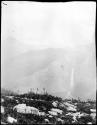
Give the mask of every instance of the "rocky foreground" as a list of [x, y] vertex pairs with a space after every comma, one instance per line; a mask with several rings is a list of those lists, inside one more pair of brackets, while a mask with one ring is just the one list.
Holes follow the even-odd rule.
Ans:
[[61, 98], [50, 95], [46, 93], [47, 94], [38, 94], [32, 93], [29, 93], [25, 94], [8, 96], [6, 95], [1, 95], [1, 124], [96, 124], [96, 102], [94, 101], [84, 101], [73, 99], [68, 99], [62, 100]]

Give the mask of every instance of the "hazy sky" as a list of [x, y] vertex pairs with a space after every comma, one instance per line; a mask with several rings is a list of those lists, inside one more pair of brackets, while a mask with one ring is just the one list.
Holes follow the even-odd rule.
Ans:
[[[1, 32], [2, 30], [1, 37], [2, 42], [1, 44], [1, 48], [2, 56], [1, 54], [2, 63], [1, 61], [2, 67], [5, 67], [5, 63], [6, 63], [11, 60], [10, 59], [14, 58], [14, 59], [21, 54], [29, 52], [33, 50], [41, 50], [47, 48], [61, 48], [71, 50], [74, 52], [72, 53], [71, 51], [71, 58], [72, 60], [73, 56], [77, 58], [83, 53], [87, 51], [94, 49], [94, 48], [90, 49], [86, 49], [84, 52], [84, 46], [94, 45], [95, 41], [95, 27], [96, 7], [96, 3], [94, 2], [80, 2], [54, 3], [50, 3], [28, 2], [22, 2], [16, 1], [18, 2], [7, 1], [3, 1], [2, 4], [2, 21]], [[11, 64], [10, 62], [10, 67], [9, 66], [9, 64], [6, 69], [2, 68], [2, 74], [6, 73], [6, 72], [10, 74], [13, 71], [13, 75], [17, 72], [14, 70], [8, 70], [12, 68], [12, 64], [15, 68], [15, 62]], [[95, 62], [94, 64], [95, 58], [94, 60], [95, 55], [88, 57], [90, 61], [93, 57], [93, 61], [90, 65], [93, 63], [93, 68], [95, 68]], [[95, 50], [93, 50], [93, 55], [94, 53]], [[45, 57], [44, 55], [43, 59], [43, 61]], [[19, 58], [20, 59], [21, 55]], [[88, 68], [87, 71], [88, 73]]]
[[14, 37], [18, 42], [18, 44], [23, 44], [23, 48], [18, 51], [25, 51], [25, 50], [33, 47], [33, 49], [49, 47], [57, 47], [74, 46], [82, 44], [86, 44], [92, 42], [92, 35], [94, 34], [95, 20], [95, 13], [96, 15], [95, 8], [95, 2], [77, 2], [57, 3], [49, 3], [21, 2], [13, 2], [7, 1], [9, 2], [3, 2], [8, 4], [6, 5], [2, 4], [2, 41], [9, 37]]

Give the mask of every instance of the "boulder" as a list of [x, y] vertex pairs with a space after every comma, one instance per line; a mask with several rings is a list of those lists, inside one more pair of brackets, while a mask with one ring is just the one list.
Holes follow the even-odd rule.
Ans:
[[67, 102], [65, 102], [64, 105], [68, 107], [71, 107], [76, 108], [76, 106]]
[[4, 102], [4, 100], [5, 99], [1, 98], [1, 102]]
[[62, 114], [63, 111], [59, 109], [55, 108], [52, 108], [51, 111], [56, 112], [60, 114]]
[[60, 118], [59, 118], [56, 120], [62, 124], [65, 123], [63, 122], [65, 121]]
[[6, 96], [7, 98], [12, 99], [15, 97], [13, 96]]
[[92, 124], [92, 122], [88, 122], [87, 124]]
[[1, 114], [5, 113], [4, 112], [4, 108], [5, 107], [1, 106]]
[[67, 112], [68, 111], [76, 112], [78, 110], [76, 108], [70, 106], [67, 108]]
[[20, 104], [16, 105], [13, 109], [16, 109], [18, 113], [19, 112], [20, 113], [33, 114], [39, 115], [39, 110], [38, 109], [34, 107], [26, 106], [26, 104]]
[[54, 116], [50, 115], [47, 117], [51, 118]]
[[41, 116], [45, 116], [45, 112], [39, 112], [39, 114], [37, 115]]
[[48, 111], [49, 114], [55, 116], [59, 115], [57, 113], [57, 112], [52, 111]]
[[46, 123], [49, 123], [49, 120], [48, 119], [44, 119]]
[[16, 123], [17, 121], [17, 119], [15, 119], [12, 117], [8, 116], [7, 121], [9, 123]]
[[96, 113], [91, 113], [90, 115], [94, 120], [96, 117]]
[[51, 104], [55, 107], [57, 107], [57, 105], [58, 105], [56, 101]]
[[91, 109], [89, 110], [93, 113], [96, 113], [96, 109]]

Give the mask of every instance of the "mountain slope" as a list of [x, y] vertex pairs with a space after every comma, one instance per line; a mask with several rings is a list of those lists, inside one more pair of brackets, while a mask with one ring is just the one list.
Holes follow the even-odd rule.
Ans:
[[[50, 48], [42, 50], [35, 51], [31, 51], [20, 55], [13, 58], [7, 62], [6, 63], [2, 69], [3, 72], [2, 77], [3, 86], [13, 89], [19, 89], [23, 91], [27, 91], [30, 88], [40, 88], [38, 89], [46, 88], [48, 92], [52, 93], [54, 92], [56, 93], [61, 92], [63, 93], [62, 96], [68, 92], [70, 92], [74, 97], [79, 96], [84, 98], [85, 94], [85, 93], [89, 93], [89, 94], [85, 96], [87, 97], [91, 92], [94, 93], [94, 89], [96, 84], [95, 81], [96, 81], [95, 62], [93, 55], [94, 56], [92, 51], [91, 44], [86, 46], [74, 49], [67, 48], [67, 49], [61, 49], [55, 48], [57, 49]], [[73, 87], [70, 86], [71, 72], [73, 67], [74, 71], [74, 83]]]

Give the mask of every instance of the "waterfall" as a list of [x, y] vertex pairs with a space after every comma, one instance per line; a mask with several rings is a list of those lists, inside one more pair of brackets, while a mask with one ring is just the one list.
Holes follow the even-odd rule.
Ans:
[[68, 95], [66, 96], [71, 98], [72, 97], [71, 93], [74, 86], [74, 69], [73, 67], [71, 71], [70, 82], [70, 88], [67, 94]]
[[74, 85], [74, 69], [73, 67], [71, 73], [70, 85], [70, 89], [71, 91]]

